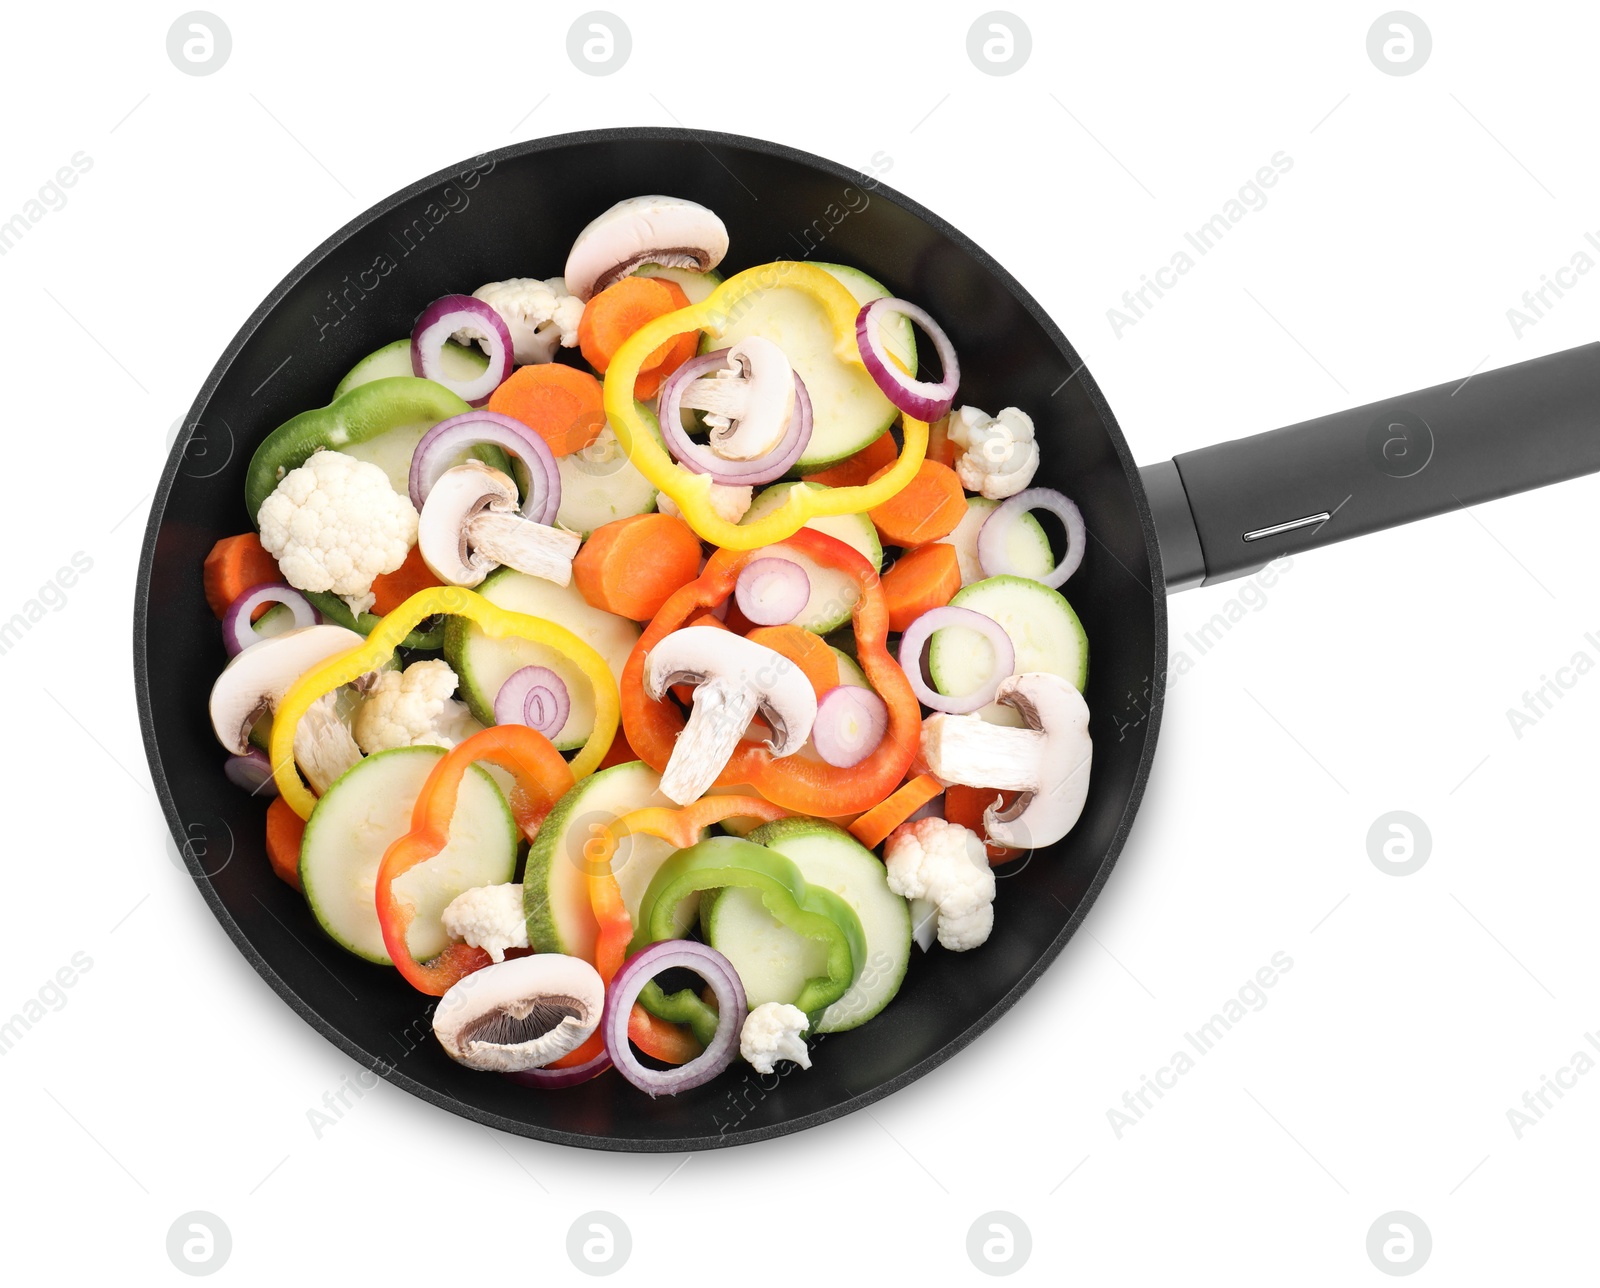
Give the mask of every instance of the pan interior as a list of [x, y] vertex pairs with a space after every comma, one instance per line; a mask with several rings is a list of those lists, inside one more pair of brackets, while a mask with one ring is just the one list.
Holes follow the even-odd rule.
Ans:
[[[1107, 875], [1130, 822], [1153, 749], [1165, 652], [1164, 608], [1136, 475], [1117, 427], [1077, 354], [1015, 281], [961, 234], [864, 175], [773, 144], [690, 131], [635, 129], [533, 141], [442, 172], [368, 211], [298, 266], [246, 324], [207, 381], [167, 466], [147, 533], [136, 614], [135, 662], [147, 748], [170, 825], [216, 915], [260, 972], [305, 1017], [350, 1054], [420, 1096], [467, 1117], [528, 1136], [599, 1148], [678, 1151], [751, 1141], [818, 1123], [861, 1106], [925, 1073], [992, 1023], [1057, 953]], [[1087, 695], [1096, 747], [1092, 783], [1082, 820], [1066, 841], [1001, 868], [994, 934], [983, 948], [963, 954], [917, 951], [900, 995], [876, 1021], [817, 1043], [811, 1071], [767, 1079], [732, 1071], [697, 1091], [653, 1101], [613, 1075], [558, 1092], [538, 1092], [452, 1064], [428, 1032], [430, 1003], [389, 970], [358, 961], [322, 935], [300, 897], [270, 873], [263, 847], [263, 806], [228, 783], [206, 713], [210, 682], [226, 661], [217, 625], [201, 595], [199, 568], [213, 541], [250, 527], [242, 500], [244, 471], [256, 443], [289, 416], [327, 401], [339, 377], [361, 356], [406, 334], [427, 302], [498, 278], [557, 275], [575, 235], [592, 216], [620, 199], [654, 191], [690, 198], [717, 210], [730, 230], [729, 271], [783, 257], [854, 265], [930, 311], [948, 331], [962, 359], [961, 403], [1028, 410], [1038, 427], [1043, 459], [1037, 483], [1062, 490], [1082, 507], [1090, 537], [1085, 563], [1064, 588], [1091, 640]]]

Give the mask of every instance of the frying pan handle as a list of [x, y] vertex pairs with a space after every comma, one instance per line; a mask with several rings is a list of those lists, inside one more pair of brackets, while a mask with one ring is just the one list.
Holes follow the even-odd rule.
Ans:
[[1168, 592], [1248, 575], [1273, 559], [1600, 470], [1600, 341], [1258, 435], [1187, 452], [1141, 470], [1155, 520]]

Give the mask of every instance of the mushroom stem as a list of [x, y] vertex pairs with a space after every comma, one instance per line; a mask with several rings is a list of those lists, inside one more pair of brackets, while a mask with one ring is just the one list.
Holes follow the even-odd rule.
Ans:
[[531, 522], [514, 510], [503, 510], [490, 507], [479, 511], [468, 519], [463, 530], [463, 538], [468, 547], [499, 565], [564, 586], [571, 582], [573, 561], [582, 540], [574, 533], [548, 525]]
[[338, 691], [330, 691], [310, 706], [295, 727], [294, 757], [314, 791], [323, 795], [342, 774], [362, 759], [362, 753], [345, 721], [340, 718], [337, 707]]
[[953, 715], [938, 713], [924, 720], [920, 754], [929, 772], [946, 783], [1006, 791], [1034, 792], [1040, 783], [1040, 764], [1048, 739], [1041, 730], [994, 725], [975, 715]]
[[699, 799], [716, 781], [760, 706], [760, 695], [753, 684], [727, 683], [711, 680], [695, 689], [693, 705], [684, 728], [678, 738], [661, 778], [660, 791], [681, 806]]
[[1010, 677], [999, 685], [997, 700], [1019, 712], [1027, 726], [1020, 729], [991, 725], [975, 715], [934, 714], [924, 721], [919, 756], [927, 771], [946, 782], [1021, 793], [1009, 808], [999, 809], [1000, 797], [984, 811], [986, 837], [993, 843], [1025, 849], [1052, 844], [1067, 834], [1079, 819], [1086, 800], [1092, 755], [1088, 710], [1078, 689], [1058, 674], [1029, 671]]

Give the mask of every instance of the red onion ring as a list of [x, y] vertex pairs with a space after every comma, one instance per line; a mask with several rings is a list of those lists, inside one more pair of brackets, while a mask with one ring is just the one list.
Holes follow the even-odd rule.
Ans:
[[827, 691], [819, 701], [811, 735], [816, 751], [827, 764], [839, 767], [850, 767], [859, 763], [874, 751], [880, 743], [888, 726], [888, 709], [883, 699], [872, 689], [842, 684]]
[[751, 560], [739, 574], [735, 587], [735, 600], [739, 609], [750, 622], [758, 626], [789, 624], [802, 613], [810, 599], [811, 589], [809, 577], [800, 565], [790, 560], [773, 556], [767, 556]]
[[224, 767], [224, 772], [229, 781], [251, 795], [267, 799], [279, 795], [270, 760], [260, 749], [252, 747], [246, 754], [230, 756]]
[[[625, 963], [608, 988], [600, 1027], [605, 1047], [616, 1069], [625, 1079], [654, 1098], [662, 1094], [675, 1094], [704, 1084], [726, 1069], [738, 1053], [740, 1035], [748, 1012], [746, 994], [736, 970], [724, 956], [706, 944], [688, 940], [660, 940], [637, 953]], [[663, 1071], [648, 1069], [635, 1055], [629, 1041], [628, 1025], [632, 1007], [644, 986], [656, 975], [678, 966], [693, 970], [711, 987], [718, 1004], [719, 1023], [710, 1044], [699, 1056], [680, 1066]]]
[[322, 619], [310, 602], [301, 592], [285, 583], [262, 583], [244, 590], [228, 607], [222, 621], [223, 643], [229, 656], [234, 656], [266, 638], [255, 630], [252, 619], [255, 609], [267, 603], [280, 603], [291, 610], [294, 628], [300, 628], [320, 623]]
[[794, 410], [785, 436], [773, 450], [751, 461], [732, 461], [716, 456], [708, 446], [694, 441], [683, 427], [681, 400], [690, 383], [709, 372], [726, 366], [729, 349], [721, 349], [690, 360], [673, 372], [661, 387], [658, 406], [659, 427], [670, 452], [685, 469], [711, 476], [715, 483], [731, 486], [763, 484], [780, 478], [800, 458], [812, 434], [812, 402], [798, 371], [794, 374], [795, 388]]
[[589, 1080], [613, 1066], [609, 1053], [603, 1048], [594, 1057], [575, 1066], [560, 1068], [548, 1066], [508, 1073], [503, 1075], [509, 1080], [523, 1086], [547, 1090], [559, 1089]]
[[[435, 381], [454, 392], [469, 404], [481, 405], [501, 382], [512, 373], [514, 346], [506, 322], [490, 305], [469, 295], [452, 294], [439, 298], [425, 308], [419, 316], [411, 336], [411, 364], [414, 375]], [[444, 375], [441, 358], [443, 347], [457, 332], [464, 330], [483, 338], [488, 356], [487, 369], [472, 381], [454, 380]]]
[[[1010, 637], [994, 619], [973, 610], [947, 605], [929, 610], [916, 618], [902, 635], [898, 657], [913, 690], [923, 704], [935, 710], [955, 714], [970, 713], [993, 702], [1000, 683], [1011, 675], [1015, 662], [1015, 649]], [[968, 694], [951, 696], [938, 693], [924, 680], [922, 662], [923, 647], [936, 631], [952, 627], [963, 627], [980, 632], [989, 642], [995, 655], [995, 664], [989, 679]]]
[[[864, 366], [886, 398], [900, 411], [916, 419], [931, 422], [947, 414], [953, 404], [960, 377], [959, 364], [954, 346], [944, 331], [924, 309], [903, 299], [884, 297], [863, 305], [856, 319], [857, 344]], [[938, 383], [918, 380], [908, 375], [892, 362], [881, 342], [880, 322], [884, 313], [900, 314], [918, 326], [932, 341], [939, 359], [943, 376]]]
[[1065, 527], [1067, 546], [1064, 556], [1051, 572], [1043, 576], [1029, 578], [1052, 588], [1058, 588], [1078, 569], [1084, 556], [1086, 543], [1086, 526], [1078, 506], [1058, 491], [1043, 487], [1027, 489], [1003, 501], [993, 509], [980, 527], [976, 546], [979, 563], [985, 577], [1001, 575], [1024, 575], [1007, 559], [1007, 546], [1011, 531], [1022, 515], [1034, 510], [1044, 510], [1056, 515]]
[[521, 465], [527, 477], [519, 481], [525, 490], [521, 514], [534, 523], [552, 524], [560, 507], [561, 489], [559, 470], [548, 443], [524, 423], [504, 414], [477, 409], [439, 422], [422, 437], [413, 453], [407, 488], [412, 504], [419, 512], [438, 478], [472, 448], [487, 445], [499, 446]]
[[570, 698], [567, 686], [556, 672], [546, 667], [529, 665], [512, 673], [501, 686], [494, 700], [493, 709], [496, 725], [523, 724], [552, 739], [564, 727], [570, 714]]

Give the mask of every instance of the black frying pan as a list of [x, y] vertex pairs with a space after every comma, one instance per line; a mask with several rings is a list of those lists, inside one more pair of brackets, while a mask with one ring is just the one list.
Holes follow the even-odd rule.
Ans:
[[[1139, 471], [1098, 388], [1071, 345], [1018, 282], [970, 240], [925, 209], [843, 166], [764, 141], [679, 129], [628, 129], [569, 135], [516, 145], [422, 180], [357, 217], [292, 270], [240, 330], [204, 384], [163, 472], [143, 546], [133, 627], [136, 680], [146, 752], [169, 825], [205, 899], [246, 957], [292, 1007], [347, 1054], [423, 1099], [478, 1122], [533, 1138], [606, 1149], [674, 1152], [745, 1143], [813, 1126], [871, 1103], [927, 1073], [990, 1026], [1060, 953], [1108, 877], [1133, 821], [1155, 748], [1166, 662], [1165, 591], [1241, 575], [1276, 557], [1600, 468], [1600, 346], [1586, 347], [1188, 455]], [[1092, 656], [1086, 698], [1099, 732], [1088, 802], [1077, 828], [1002, 885], [994, 938], [974, 953], [918, 952], [899, 996], [880, 1019], [820, 1044], [812, 1071], [762, 1079], [735, 1069], [694, 1093], [653, 1101], [612, 1075], [560, 1092], [540, 1093], [452, 1064], [430, 1038], [425, 1000], [390, 970], [361, 962], [322, 936], [301, 899], [270, 874], [263, 850], [262, 807], [225, 781], [205, 699], [225, 655], [198, 580], [210, 544], [247, 526], [241, 483], [253, 447], [277, 424], [324, 399], [354, 360], [409, 331], [418, 312], [435, 297], [513, 275], [556, 272], [577, 231], [597, 212], [638, 192], [669, 192], [715, 208], [731, 231], [730, 270], [785, 257], [853, 264], [929, 310], [948, 330], [962, 357], [961, 401], [992, 409], [1014, 403], [1034, 415], [1044, 444], [1039, 483], [1061, 489], [1080, 504], [1091, 539], [1085, 563], [1064, 588], [1087, 629]], [[1148, 719], [1107, 738], [1130, 694], [1147, 694]]]

